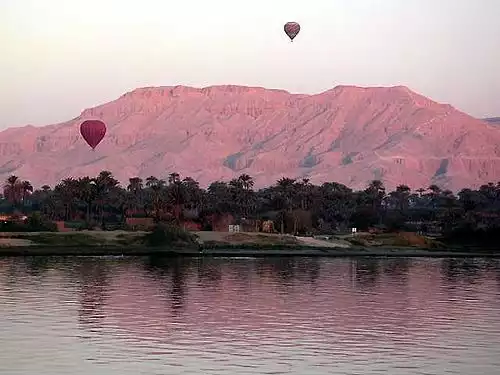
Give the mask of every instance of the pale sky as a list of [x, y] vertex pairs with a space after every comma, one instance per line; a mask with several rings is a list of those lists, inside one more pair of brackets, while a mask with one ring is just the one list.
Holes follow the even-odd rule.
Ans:
[[[79, 115], [82, 110], [117, 98], [125, 92], [141, 86], [238, 84], [279, 88], [302, 93], [317, 93], [339, 85], [380, 86], [406, 85], [413, 90], [440, 102], [448, 103], [474, 116], [500, 116], [500, 0], [158, 0], [0, 0], [0, 128], [29, 124], [44, 125], [68, 120]], [[286, 21], [298, 21], [303, 29], [292, 44], [282, 30]]]

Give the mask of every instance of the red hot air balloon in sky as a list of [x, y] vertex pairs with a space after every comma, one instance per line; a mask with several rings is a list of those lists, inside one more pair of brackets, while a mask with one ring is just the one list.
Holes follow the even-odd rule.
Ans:
[[287, 22], [284, 26], [284, 30], [285, 32], [291, 40], [293, 43], [293, 40], [297, 35], [300, 31], [300, 25], [296, 22]]
[[85, 120], [80, 126], [80, 132], [82, 136], [89, 146], [94, 150], [104, 137], [106, 133], [106, 127], [105, 123], [100, 120]]

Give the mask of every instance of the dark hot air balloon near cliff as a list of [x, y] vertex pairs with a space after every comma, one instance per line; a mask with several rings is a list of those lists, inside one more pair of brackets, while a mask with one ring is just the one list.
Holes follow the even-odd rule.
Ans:
[[284, 30], [287, 35], [291, 40], [292, 42], [297, 35], [300, 31], [300, 25], [296, 22], [287, 22], [284, 26]]
[[100, 120], [85, 120], [80, 126], [80, 132], [82, 136], [89, 146], [94, 150], [104, 137], [106, 133], [106, 127], [105, 123]]

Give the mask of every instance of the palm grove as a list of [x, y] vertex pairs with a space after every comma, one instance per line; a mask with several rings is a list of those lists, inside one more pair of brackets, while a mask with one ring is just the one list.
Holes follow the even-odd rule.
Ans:
[[199, 223], [203, 229], [210, 230], [214, 217], [230, 213], [236, 220], [273, 220], [277, 231], [291, 233], [333, 233], [355, 227], [363, 230], [372, 227], [384, 228], [388, 230], [407, 230], [428, 231], [428, 225], [438, 229], [445, 236], [470, 239], [474, 237], [492, 240], [500, 225], [500, 184], [485, 184], [477, 190], [464, 189], [456, 195], [435, 185], [413, 191], [405, 185], [400, 185], [393, 191], [387, 192], [380, 180], [372, 181], [364, 190], [354, 191], [346, 186], [335, 182], [327, 182], [320, 186], [311, 184], [308, 179], [282, 178], [272, 186], [255, 191], [252, 177], [244, 174], [228, 182], [215, 181], [206, 189], [202, 189], [196, 181], [189, 177], [182, 178], [178, 173], [171, 173], [166, 180], [151, 176], [144, 180], [138, 177], [130, 178], [128, 185], [124, 189], [109, 171], [103, 171], [96, 177], [66, 178], [52, 188], [46, 185], [36, 190], [28, 182], [11, 175], [6, 181], [3, 189], [2, 210], [29, 215], [37, 215], [47, 221], [83, 221], [90, 227], [101, 226], [107, 228], [124, 225], [126, 217], [149, 217], [158, 222], [168, 221], [179, 224], [188, 220]]

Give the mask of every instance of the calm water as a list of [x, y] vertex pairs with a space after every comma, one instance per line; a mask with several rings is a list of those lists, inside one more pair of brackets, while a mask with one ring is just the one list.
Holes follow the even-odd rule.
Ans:
[[0, 374], [66, 375], [187, 374], [298, 374], [302, 375], [327, 374], [432, 374], [497, 375], [500, 371], [500, 262], [496, 260], [435, 260], [417, 259], [359, 260], [315, 259], [239, 259], [183, 260], [140, 258], [10, 258], [0, 260]]

